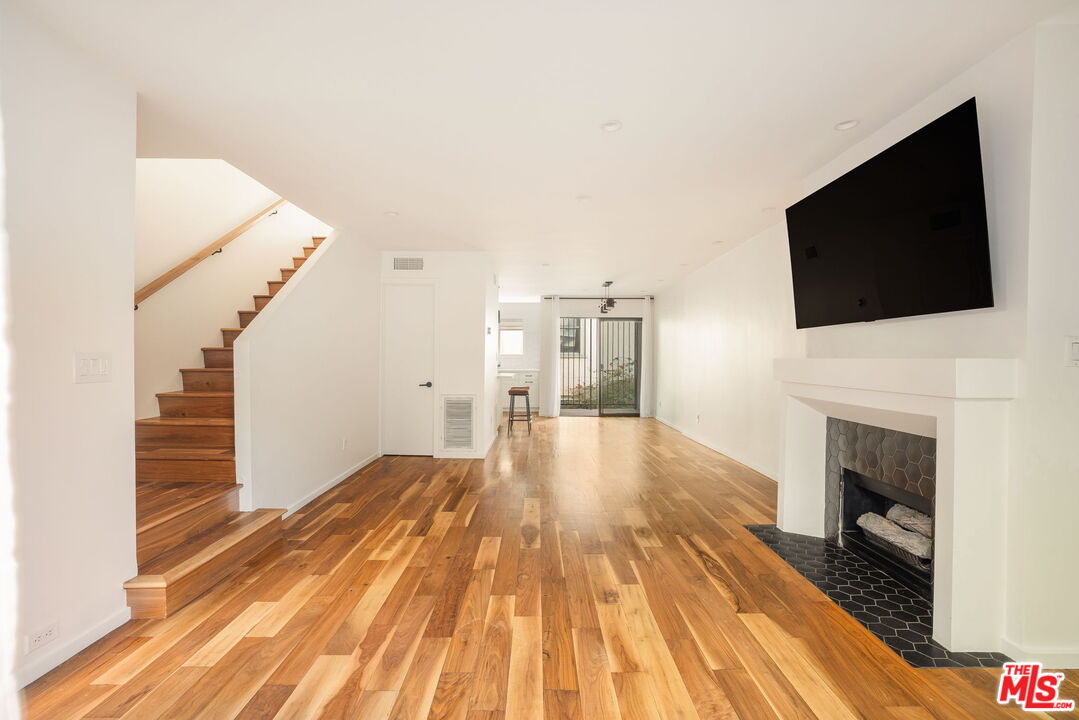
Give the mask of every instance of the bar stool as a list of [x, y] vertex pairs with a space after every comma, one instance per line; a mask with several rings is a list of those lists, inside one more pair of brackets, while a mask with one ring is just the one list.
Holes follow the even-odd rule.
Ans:
[[[509, 388], [509, 393], [511, 402], [508, 419], [508, 433], [512, 432], [513, 423], [525, 421], [528, 425], [529, 433], [531, 432], [532, 417], [531, 413], [530, 404], [529, 388], [526, 386], [517, 386]], [[526, 404], [525, 411], [523, 415], [516, 412], [515, 404], [517, 397], [523, 396]]]

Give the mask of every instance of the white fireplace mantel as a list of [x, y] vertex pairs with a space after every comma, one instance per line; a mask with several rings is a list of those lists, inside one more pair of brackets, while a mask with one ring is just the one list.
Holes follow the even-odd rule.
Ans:
[[1017, 395], [1017, 361], [1012, 359], [961, 358], [957, 359], [855, 359], [781, 358], [774, 361], [774, 372], [776, 379], [790, 383], [960, 399], [1011, 399]]
[[1004, 607], [1003, 563], [1008, 454], [1008, 407], [1018, 390], [1018, 362], [1011, 359], [862, 359], [776, 358], [773, 371], [786, 396], [779, 484], [778, 525], [782, 531], [824, 537], [826, 420], [829, 416], [937, 438], [934, 548], [934, 638], [949, 650], [987, 651], [1000, 650]]

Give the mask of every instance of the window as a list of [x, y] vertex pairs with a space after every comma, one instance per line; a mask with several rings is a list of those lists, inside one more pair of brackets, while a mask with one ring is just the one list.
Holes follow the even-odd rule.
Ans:
[[581, 350], [581, 318], [562, 318], [560, 326], [560, 349], [562, 354], [580, 354]]
[[505, 356], [519, 356], [524, 354], [524, 334], [523, 323], [518, 320], [507, 320], [500, 323], [499, 338], [499, 354]]

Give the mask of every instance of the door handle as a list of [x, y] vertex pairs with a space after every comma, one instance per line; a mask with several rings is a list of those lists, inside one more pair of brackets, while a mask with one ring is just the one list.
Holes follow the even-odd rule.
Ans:
[[422, 383], [418, 385], [421, 387], [428, 387], [428, 388], [432, 387], [432, 382], [430, 381], [425, 382], [427, 383]]

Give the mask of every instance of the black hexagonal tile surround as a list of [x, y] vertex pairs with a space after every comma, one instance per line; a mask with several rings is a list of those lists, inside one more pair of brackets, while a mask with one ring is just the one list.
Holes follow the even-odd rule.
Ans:
[[746, 525], [749, 531], [913, 667], [921, 668], [968, 667], [998, 667], [1011, 659], [1001, 653], [981, 652], [951, 652], [932, 639], [932, 605], [883, 572], [854, 554], [823, 539], [780, 531], [775, 525]]

